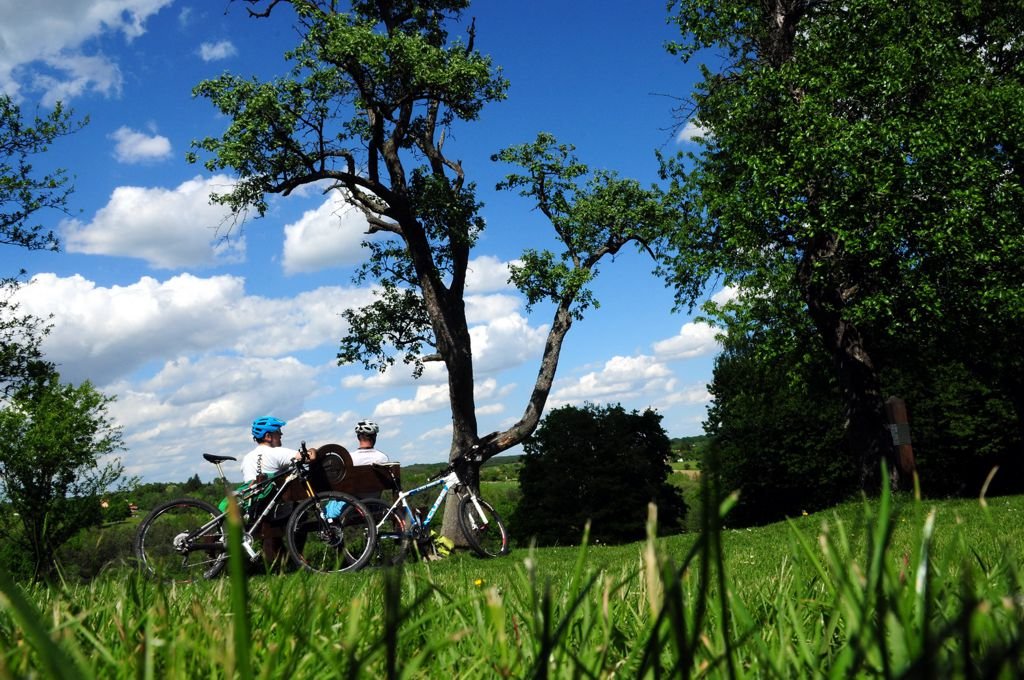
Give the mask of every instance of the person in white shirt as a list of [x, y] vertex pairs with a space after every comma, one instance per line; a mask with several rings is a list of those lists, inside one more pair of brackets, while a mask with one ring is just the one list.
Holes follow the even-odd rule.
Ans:
[[[257, 446], [243, 457], [241, 465], [243, 481], [250, 482], [256, 479], [259, 474], [273, 476], [287, 469], [293, 461], [300, 460], [302, 455], [299, 451], [282, 447], [282, 428], [287, 423], [272, 416], [262, 416], [253, 421], [251, 431]], [[262, 550], [268, 565], [283, 563], [284, 552], [281, 528], [264, 525], [262, 527]], [[316, 448], [307, 448], [307, 456], [310, 461], [316, 459]]]
[[355, 430], [358, 442], [358, 448], [350, 453], [354, 466], [368, 465], [374, 463], [385, 463], [390, 461], [388, 456], [376, 448], [376, 443], [379, 426], [371, 420], [362, 420], [357, 423]]
[[[241, 468], [244, 481], [248, 482], [256, 479], [257, 475], [261, 473], [272, 476], [286, 469], [293, 461], [302, 458], [299, 451], [282, 447], [282, 428], [287, 422], [271, 416], [263, 416], [253, 421], [251, 431], [257, 446], [243, 457]], [[315, 459], [316, 449], [310, 447], [307, 451], [310, 461]]]

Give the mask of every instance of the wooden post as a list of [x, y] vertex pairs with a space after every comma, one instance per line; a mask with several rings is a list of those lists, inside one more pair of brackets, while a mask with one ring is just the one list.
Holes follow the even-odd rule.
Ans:
[[913, 484], [913, 477], [915, 470], [915, 463], [911, 441], [910, 428], [905, 402], [901, 398], [893, 396], [886, 400], [885, 406], [896, 454], [895, 459], [897, 472], [900, 484], [904, 488], [911, 488]]

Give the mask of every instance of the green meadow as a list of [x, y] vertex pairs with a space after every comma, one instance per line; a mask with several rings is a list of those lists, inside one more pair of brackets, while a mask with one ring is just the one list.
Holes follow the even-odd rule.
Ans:
[[484, 561], [459, 551], [446, 560], [345, 575], [291, 574], [246, 576], [234, 553], [228, 573], [216, 581], [174, 586], [152, 582], [129, 568], [111, 569], [87, 585], [15, 586], [5, 575], [0, 586], [0, 677], [211, 678], [341, 677], [578, 678], [643, 677], [1020, 677], [1024, 672], [1020, 559], [1024, 536], [1024, 496], [934, 502], [886, 496], [759, 528], [729, 530], [719, 520], [731, 501], [716, 504], [705, 495], [701, 529], [627, 545], [518, 549], [505, 558]]

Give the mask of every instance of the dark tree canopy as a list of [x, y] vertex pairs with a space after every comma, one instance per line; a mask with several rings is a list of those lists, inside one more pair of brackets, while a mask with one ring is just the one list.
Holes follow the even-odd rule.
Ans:
[[525, 442], [520, 477], [521, 499], [510, 522], [519, 541], [525, 544], [535, 539], [538, 545], [577, 545], [582, 538], [586, 522], [591, 521], [590, 539], [597, 542], [618, 543], [640, 540], [645, 536], [649, 502], [658, 504], [658, 530], [667, 533], [678, 531], [687, 509], [678, 489], [669, 483], [671, 446], [661, 423], [662, 417], [652, 410], [627, 412], [620, 406], [586, 405], [582, 407], [566, 406], [550, 411], [534, 434]]
[[[843, 443], [843, 403], [828, 354], [799, 303], [760, 295], [756, 299], [714, 310], [714, 319], [726, 329], [723, 351], [716, 359], [711, 390], [714, 401], [705, 424], [712, 454], [705, 459], [705, 472], [717, 475], [723, 491], [740, 491], [738, 503], [725, 521], [732, 526], [762, 524], [825, 508], [852, 497], [860, 487], [857, 460]], [[869, 325], [864, 329], [879, 359], [882, 393], [902, 398], [908, 406], [912, 444], [920, 491], [929, 497], [978, 496], [994, 466], [1000, 469], [988, 486], [988, 495], [1024, 490], [1020, 438], [1012, 405], [999, 391], [988, 386], [951, 354], [943, 338], [892, 336]]]
[[723, 352], [716, 358], [710, 390], [713, 399], [704, 428], [711, 438], [702, 473], [717, 475], [723, 493], [739, 492], [737, 504], [724, 521], [731, 526], [759, 525], [826, 508], [850, 497], [860, 488], [860, 472], [857, 459], [843, 444], [843, 416], [842, 401], [829, 356], [798, 301], [760, 296], [744, 305], [732, 304], [715, 310], [715, 320], [725, 328]]
[[1019, 346], [1024, 322], [1024, 186], [1022, 179], [1021, 122], [1024, 118], [1024, 6], [1017, 1], [964, 3], [957, 0], [768, 0], [680, 0], [672, 5], [684, 39], [672, 49], [686, 59], [713, 53], [719, 65], [705, 68], [689, 114], [705, 131], [700, 152], [665, 164], [679, 204], [687, 213], [685, 227], [676, 232], [678, 256], [669, 268], [683, 302], [691, 302], [707, 278], [719, 272], [752, 294], [760, 289], [795, 290], [833, 364], [845, 407], [849, 446], [860, 456], [865, 490], [877, 491], [877, 460], [892, 451], [883, 410], [877, 351], [864, 330], [869, 325], [892, 334], [923, 329], [933, 337], [987, 342], [992, 352], [971, 369], [1002, 389], [1024, 417]]

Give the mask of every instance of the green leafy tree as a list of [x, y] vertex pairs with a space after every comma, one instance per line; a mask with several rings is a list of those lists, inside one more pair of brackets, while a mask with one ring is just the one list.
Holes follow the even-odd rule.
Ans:
[[31, 121], [25, 120], [19, 106], [7, 95], [0, 95], [0, 244], [17, 246], [33, 250], [45, 249], [59, 250], [59, 240], [54, 233], [36, 220], [38, 215], [49, 210], [66, 211], [68, 198], [73, 189], [66, 171], [60, 169], [39, 175], [32, 162], [34, 157], [46, 152], [53, 141], [80, 128], [86, 122], [74, 123], [70, 114], [59, 102], [46, 117], [36, 117]]
[[662, 416], [649, 409], [642, 413], [625, 411], [620, 405], [601, 407], [589, 404], [582, 407], [567, 406], [550, 411], [533, 435], [526, 440], [519, 476], [521, 498], [510, 522], [518, 541], [525, 544], [534, 539], [538, 545], [579, 544], [587, 521], [591, 521], [590, 540], [608, 543], [637, 541], [644, 538], [649, 502], [657, 503], [659, 531], [667, 533], [679, 531], [687, 509], [678, 489], [669, 483], [671, 444], [661, 425]]
[[1024, 3], [912, 0], [908, 2], [804, 0], [679, 0], [671, 6], [685, 38], [671, 48], [686, 60], [712, 52], [722, 58], [714, 69], [704, 65], [690, 113], [704, 131], [700, 151], [664, 165], [686, 218], [676, 234], [677, 256], [666, 271], [678, 286], [680, 302], [692, 302], [708, 277], [718, 273], [750, 291], [794, 289], [832, 362], [845, 409], [848, 445], [859, 456], [864, 489], [877, 492], [878, 459], [892, 452], [884, 414], [877, 347], [866, 334], [867, 325], [892, 335], [918, 327], [950, 340], [950, 351], [965, 352], [983, 342], [993, 351], [973, 363], [977, 375], [990, 374], [1016, 405], [1020, 403], [1021, 362], [1019, 350], [1024, 322], [1024, 193], [1021, 174], [1020, 120], [1024, 119]]
[[194, 92], [211, 100], [231, 121], [223, 136], [194, 142], [193, 160], [206, 153], [208, 170], [232, 169], [240, 177], [234, 189], [215, 198], [243, 217], [248, 210], [263, 215], [268, 195], [284, 195], [311, 183], [334, 188], [365, 215], [369, 225], [368, 257], [355, 279], [378, 283], [379, 297], [367, 307], [345, 311], [351, 329], [341, 343], [339, 362], [361, 362], [369, 369], [385, 370], [401, 357], [418, 375], [426, 361], [442, 361], [446, 367], [453, 427], [452, 456], [474, 450], [483, 461], [521, 442], [537, 426], [553, 381], [562, 344], [574, 320], [596, 303], [588, 288], [600, 261], [632, 243], [641, 247], [662, 235], [674, 219], [658, 192], [608, 172], [593, 172], [577, 160], [571, 148], [542, 133], [534, 142], [508, 148], [493, 158], [519, 167], [500, 187], [523, 194], [552, 222], [555, 249], [528, 250], [510, 276], [532, 303], [552, 303], [554, 312], [537, 379], [522, 416], [505, 431], [480, 434], [476, 417], [472, 350], [464, 300], [467, 269], [472, 249], [484, 228], [474, 184], [466, 178], [461, 162], [448, 155], [444, 144], [454, 125], [475, 120], [485, 105], [504, 98], [508, 83], [490, 60], [475, 49], [475, 23], [465, 27], [465, 40], [450, 37], [468, 3], [464, 0], [351, 2], [347, 12], [329, 0], [247, 0], [251, 15], [267, 18], [290, 6], [298, 23], [302, 41], [288, 56], [294, 66], [289, 76], [265, 83], [229, 74], [201, 83]]
[[40, 343], [50, 328], [45, 320], [28, 314], [21, 314], [17, 303], [11, 299], [20, 282], [13, 279], [0, 282], [0, 395], [5, 397], [31, 383], [42, 381], [53, 371], [53, 365], [46, 360], [41, 350]]
[[0, 454], [0, 497], [18, 517], [18, 522], [2, 524], [3, 538], [10, 544], [20, 545], [31, 560], [31, 576], [38, 580], [50, 575], [54, 567], [54, 555], [61, 546], [79, 531], [102, 522], [101, 495], [121, 477], [123, 469], [119, 461], [103, 461], [106, 457], [122, 447], [120, 429], [112, 424], [106, 415], [106, 406], [113, 399], [100, 393], [87, 382], [79, 386], [61, 384], [56, 374], [45, 384], [17, 392], [0, 412], [0, 436], [5, 444]]
[[[47, 152], [53, 141], [76, 130], [84, 124], [72, 122], [70, 113], [59, 104], [45, 117], [36, 117], [30, 121], [23, 117], [20, 107], [7, 95], [0, 94], [0, 246], [25, 248], [31, 250], [58, 250], [60, 242], [54, 233], [36, 219], [51, 210], [66, 212], [72, 187], [65, 171], [59, 169], [49, 173], [39, 173], [33, 164], [34, 158]], [[45, 379], [53, 367], [42, 356], [38, 345], [48, 329], [45, 320], [19, 313], [18, 306], [11, 299], [20, 282], [19, 277], [25, 272], [0, 274], [0, 391], [5, 397], [26, 383]]]
[[204, 486], [197, 473], [186, 481], [183, 487], [183, 493], [192, 494]]

